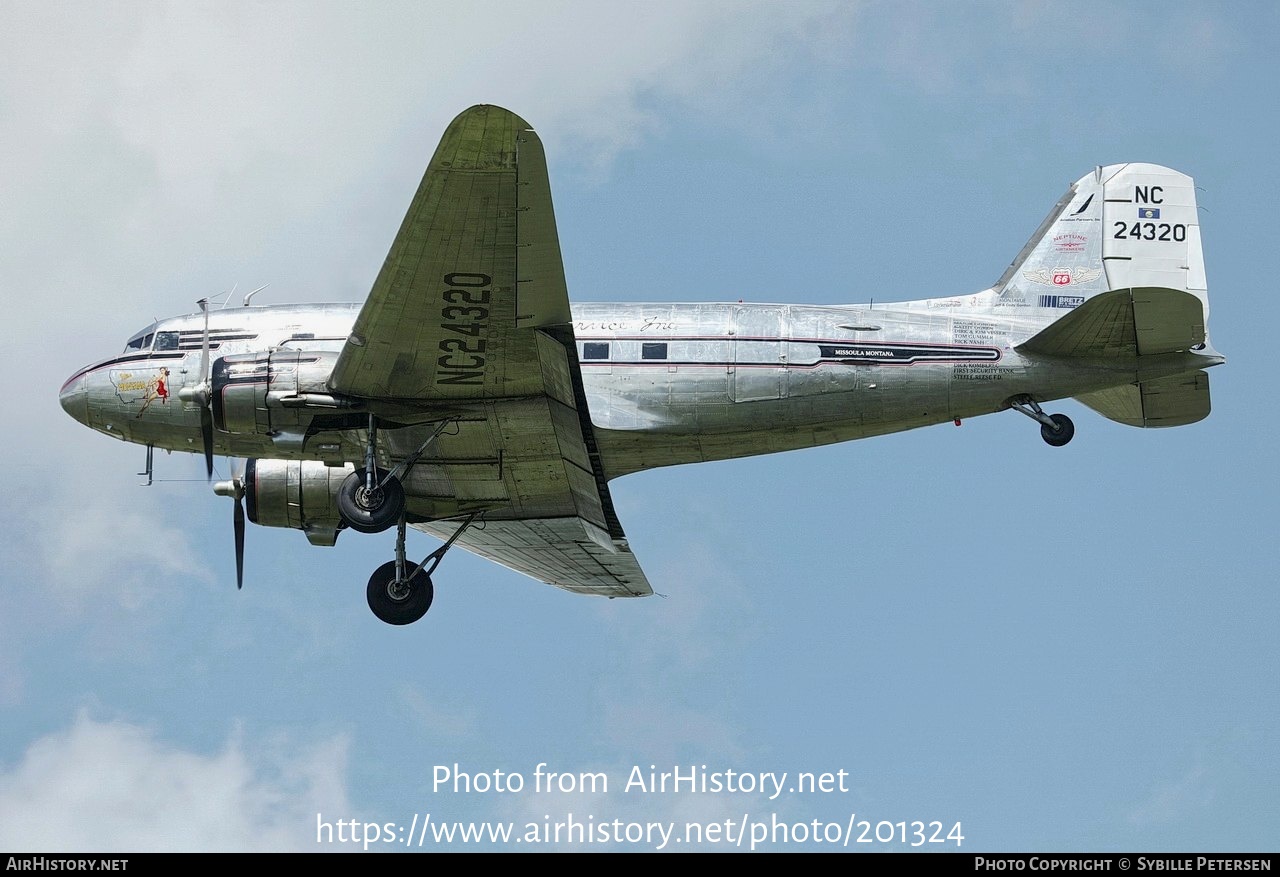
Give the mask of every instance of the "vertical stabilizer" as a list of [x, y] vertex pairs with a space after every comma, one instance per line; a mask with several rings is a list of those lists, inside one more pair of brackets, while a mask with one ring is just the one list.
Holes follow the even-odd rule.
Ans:
[[1008, 307], [1044, 309], [1050, 319], [1083, 303], [1086, 298], [1106, 291], [1110, 288], [1103, 268], [1103, 243], [1102, 236], [1104, 189], [1101, 175], [1096, 171], [1079, 179], [1058, 202], [995, 285], [996, 304]]
[[1076, 182], [1064, 195], [994, 287], [996, 305], [1037, 309], [1048, 322], [1110, 290], [1133, 288], [1162, 289], [1188, 293], [1199, 300], [1207, 327], [1208, 299], [1193, 179], [1185, 174], [1153, 164], [1132, 163], [1100, 167]]

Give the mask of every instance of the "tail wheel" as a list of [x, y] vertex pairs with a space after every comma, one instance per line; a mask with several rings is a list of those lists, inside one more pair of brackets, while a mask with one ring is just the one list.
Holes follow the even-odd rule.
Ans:
[[1052, 427], [1048, 424], [1041, 424], [1041, 434], [1044, 441], [1052, 447], [1061, 447], [1070, 442], [1074, 435], [1074, 424], [1066, 414], [1056, 413], [1048, 416], [1054, 422]]

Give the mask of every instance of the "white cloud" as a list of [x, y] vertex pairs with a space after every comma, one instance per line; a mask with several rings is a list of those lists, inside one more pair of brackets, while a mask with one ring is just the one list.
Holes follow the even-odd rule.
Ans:
[[0, 848], [59, 851], [254, 851], [315, 850], [316, 813], [348, 814], [346, 786], [347, 743], [341, 737], [302, 747], [281, 740], [261, 751], [247, 751], [240, 734], [233, 734], [220, 751], [208, 754], [185, 750], [161, 741], [149, 730], [126, 722], [98, 722], [81, 713], [67, 730], [48, 734], [31, 744], [18, 764], [0, 772]]
[[[829, 1], [781, 4], [759, 0], [728, 2], [654, 2], [621, 7], [575, 2], [524, 5], [490, 1], [465, 6], [395, 2], [359, 7], [332, 4], [164, 3], [116, 8], [81, 6], [81, 15], [67, 15], [65, 7], [24, 6], [1, 43], [9, 60], [0, 60], [0, 93], [32, 127], [7, 147], [34, 164], [42, 163], [42, 140], [93, 142], [110, 133], [139, 155], [157, 183], [184, 189], [196, 211], [225, 184], [245, 175], [269, 174], [287, 185], [321, 169], [345, 178], [389, 134], [427, 121], [434, 136], [448, 118], [472, 102], [505, 102], [542, 129], [550, 144], [570, 146], [593, 162], [635, 143], [660, 123], [647, 107], [658, 94], [717, 113], [751, 108], [781, 69], [800, 58], [838, 64], [842, 54], [832, 43], [848, 38], [852, 7]], [[763, 120], [740, 119], [736, 124], [757, 128]]]
[[[66, 507], [76, 512], [61, 514], [44, 526], [35, 541], [44, 554], [42, 566], [61, 586], [52, 589], [52, 597], [66, 608], [78, 608], [107, 599], [129, 612], [144, 609], [162, 592], [174, 589], [175, 584], [213, 581], [212, 573], [199, 559], [190, 526], [180, 517], [175, 517], [155, 495], [123, 495], [79, 490], [62, 500]], [[225, 542], [230, 546], [230, 526], [228, 522]]]
[[[183, 485], [181, 490], [137, 487], [136, 468], [120, 470], [142, 460], [142, 450], [123, 458], [121, 448], [78, 429], [64, 414], [66, 425], [51, 425], [52, 435], [68, 434], [68, 445], [45, 443], [28, 452], [43, 459], [53, 447], [55, 456], [10, 487], [9, 501], [0, 508], [0, 532], [4, 533], [10, 617], [0, 621], [0, 632], [13, 625], [12, 637], [27, 643], [42, 630], [55, 629], [74, 619], [88, 618], [96, 630], [114, 628], [125, 618], [157, 620], [157, 608], [191, 585], [209, 586], [215, 578], [203, 556], [203, 544], [216, 540], [231, 555], [230, 503], [226, 503], [226, 518], [217, 517], [217, 533], [208, 533], [205, 510], [191, 505], [197, 485]], [[211, 508], [215, 502], [201, 481], [200, 496]], [[172, 466], [172, 461], [157, 453], [158, 467]], [[49, 618], [39, 626], [30, 625], [30, 617]], [[36, 444], [39, 437], [23, 434], [23, 441]]]

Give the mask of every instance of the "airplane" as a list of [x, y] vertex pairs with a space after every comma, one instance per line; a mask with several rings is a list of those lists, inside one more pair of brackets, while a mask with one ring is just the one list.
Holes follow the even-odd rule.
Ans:
[[[1226, 361], [1209, 343], [1207, 286], [1193, 179], [1166, 167], [1136, 162], [1099, 167], [1073, 183], [993, 286], [973, 294], [875, 305], [703, 303], [574, 304], [569, 303], [543, 147], [530, 124], [504, 108], [480, 104], [461, 113], [446, 129], [365, 303], [222, 307], [155, 322], [129, 338], [122, 353], [78, 370], [61, 386], [60, 403], [74, 419], [113, 438], [146, 445], [148, 477], [153, 448], [203, 453], [211, 481], [215, 454], [244, 459], [243, 469], [213, 490], [232, 499], [238, 588], [243, 584], [245, 516], [258, 525], [301, 529], [313, 545], [333, 546], [340, 532], [397, 530], [394, 558], [373, 571], [366, 600], [378, 619], [397, 626], [419, 620], [432, 605], [436, 567], [454, 544], [569, 592], [613, 597], [649, 596], [653, 590], [629, 546], [609, 492], [612, 479], [653, 468], [812, 447], [1012, 410], [1036, 422], [1045, 443], [1062, 447], [1075, 435], [1071, 418], [1040, 406], [1071, 396], [1109, 419], [1137, 427], [1171, 427], [1200, 421], [1211, 411], [1207, 368]], [[443, 545], [417, 564], [406, 557], [407, 527], [440, 537]]]

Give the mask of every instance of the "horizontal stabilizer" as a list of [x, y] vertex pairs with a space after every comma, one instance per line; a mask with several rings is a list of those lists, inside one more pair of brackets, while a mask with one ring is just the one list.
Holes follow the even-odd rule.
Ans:
[[1202, 303], [1195, 295], [1159, 286], [1112, 290], [1090, 298], [1019, 346], [1019, 350], [1027, 353], [1060, 357], [1105, 358], [1160, 354], [1188, 350], [1205, 342], [1205, 329]]
[[1203, 420], [1210, 412], [1209, 376], [1201, 370], [1192, 374], [1156, 379], [1079, 395], [1077, 400], [1111, 420], [1128, 425], [1147, 428], [1181, 426]]

